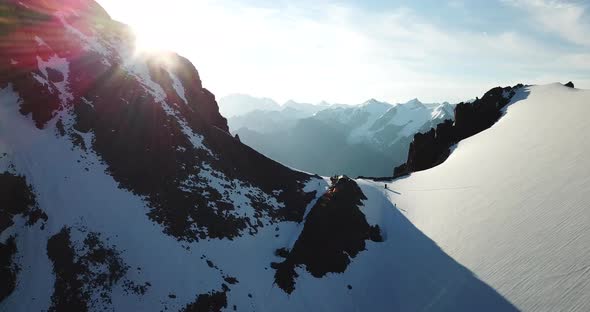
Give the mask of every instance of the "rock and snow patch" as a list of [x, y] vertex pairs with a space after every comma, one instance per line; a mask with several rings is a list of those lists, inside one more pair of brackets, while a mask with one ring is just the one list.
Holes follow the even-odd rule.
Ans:
[[[260, 189], [237, 179], [228, 179], [221, 171], [215, 171], [209, 164], [203, 164], [200, 168], [199, 172], [197, 176], [190, 176], [188, 180], [182, 183], [188, 192], [196, 188], [205, 189], [211, 188], [217, 191], [221, 196], [219, 202], [233, 205], [234, 209], [225, 213], [233, 214], [237, 217], [245, 217], [253, 220], [263, 217], [268, 217], [268, 211], [275, 211], [285, 207], [284, 203], [279, 203], [275, 197], [267, 194]], [[209, 202], [207, 206], [217, 212], [221, 212], [220, 208], [216, 202]], [[269, 208], [263, 210], [253, 208], [260, 205], [263, 205]]]
[[184, 87], [179, 79], [176, 74], [175, 74], [169, 70], [168, 71], [169, 75], [173, 82], [173, 87], [179, 96], [185, 103], [186, 104], [188, 104], [187, 97], [186, 99], [185, 91]]
[[316, 203], [305, 220], [303, 230], [291, 250], [280, 249], [275, 254], [286, 259], [280, 263], [273, 263], [272, 267], [276, 270], [275, 281], [279, 287], [289, 294], [295, 290], [296, 279], [299, 275], [295, 270], [297, 266], [302, 265], [315, 277], [322, 277], [328, 273], [344, 273], [352, 258], [356, 257], [361, 251], [365, 250], [365, 240], [370, 240], [376, 242], [382, 242], [380, 230], [378, 225], [373, 226], [369, 225], [359, 207], [363, 201], [367, 199], [357, 184], [352, 180], [346, 177], [333, 178], [331, 187]]
[[[507, 107], [505, 115], [492, 127], [460, 142], [448, 159], [437, 167], [412, 174], [389, 184], [388, 200], [395, 203], [398, 209], [405, 211], [413, 223], [454, 258], [521, 310], [528, 311], [590, 311], [590, 271], [587, 266], [590, 261], [590, 159], [590, 141], [586, 135], [588, 124], [586, 116], [590, 115], [590, 91], [570, 89], [560, 84], [526, 87], [518, 91], [513, 104]], [[454, 287], [459, 282], [449, 281], [448, 287]]]
[[[202, 150], [208, 153], [212, 157], [216, 157], [214, 153], [204, 144], [204, 138], [202, 135], [198, 134], [189, 126], [187, 122], [181, 114], [165, 101], [161, 101], [162, 108], [167, 114], [175, 119], [180, 127], [182, 132], [184, 133], [191, 143], [193, 148], [198, 150]], [[176, 148], [181, 148], [180, 146]]]
[[48, 311], [97, 311], [112, 308], [112, 295], [113, 287], [123, 279], [129, 268], [124, 262], [116, 247], [107, 245], [99, 233], [88, 232], [82, 229], [83, 241], [73, 241], [71, 234], [72, 229], [65, 227], [47, 241], [47, 255], [53, 264], [53, 272], [55, 276], [54, 289], [51, 299], [51, 305]]
[[93, 51], [103, 56], [107, 57], [112, 55], [112, 52], [105, 46], [109, 45], [98, 38], [100, 37], [95, 36], [91, 36], [84, 33], [77, 28], [70, 24], [67, 20], [68, 14], [64, 12], [56, 12], [55, 15], [60, 21], [65, 28], [67, 32], [77, 37], [83, 44], [84, 49], [88, 51]]
[[65, 106], [70, 101], [74, 99], [74, 97], [69, 88], [69, 63], [67, 59], [55, 55], [44, 61], [41, 57], [37, 56], [37, 61], [39, 70], [44, 77], [43, 78], [38, 76], [35, 77], [38, 81], [44, 85], [49, 85], [50, 83], [56, 88], [59, 93], [59, 97], [61, 101], [61, 105]]
[[49, 47], [48, 46], [43, 39], [38, 36], [35, 36], [34, 39], [40, 47], [41, 46], [45, 46]]

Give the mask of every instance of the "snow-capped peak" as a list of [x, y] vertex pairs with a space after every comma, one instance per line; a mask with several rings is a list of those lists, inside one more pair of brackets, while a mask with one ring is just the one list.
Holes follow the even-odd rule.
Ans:
[[380, 106], [389, 105], [389, 106], [392, 105], [388, 103], [383, 101], [380, 101], [374, 98], [371, 98], [362, 103], [360, 106]]
[[380, 103], [382, 103], [374, 98], [371, 98], [362, 103], [363, 106], [370, 105]]
[[388, 109], [392, 107], [392, 105], [386, 102], [382, 102], [377, 100], [373, 98], [370, 99], [362, 103], [359, 107], [361, 111], [367, 112], [371, 114], [381, 114], [385, 113]]
[[424, 104], [417, 98], [414, 98], [404, 103], [398, 104], [406, 108], [414, 109], [417, 108], [425, 108]]

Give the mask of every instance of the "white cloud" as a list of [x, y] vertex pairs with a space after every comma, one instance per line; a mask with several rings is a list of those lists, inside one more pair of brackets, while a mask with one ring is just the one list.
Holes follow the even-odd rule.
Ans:
[[[548, 79], [547, 83], [569, 76], [567, 72], [588, 68], [590, 55], [583, 52], [568, 53], [528, 37], [515, 30], [500, 33], [453, 29], [433, 23], [419, 13], [407, 8], [403, 8], [375, 13], [343, 5], [319, 3], [312, 8], [292, 5], [278, 9], [249, 7], [225, 0], [211, 1], [168, 0], [169, 5], [162, 7], [155, 0], [142, 1], [142, 15], [135, 14], [137, 2], [101, 0], [116, 17], [134, 26], [149, 39], [172, 48], [189, 57], [200, 71], [204, 84], [219, 96], [236, 92], [269, 97], [282, 101], [292, 98], [297, 100], [314, 102], [325, 100], [333, 102], [358, 103], [373, 97], [389, 101], [402, 101], [415, 97], [428, 101], [458, 101], [479, 96], [493, 86]], [[572, 23], [567, 28], [576, 29], [580, 24]], [[573, 34], [577, 41], [586, 39]], [[566, 19], [564, 12], [558, 19]]]
[[544, 30], [558, 35], [564, 39], [573, 43], [586, 46], [590, 46], [590, 36], [588, 35], [590, 31], [590, 17], [587, 12], [588, 3], [585, 4], [578, 2], [547, 0], [504, 0], [508, 3], [521, 8], [530, 14], [535, 24]]

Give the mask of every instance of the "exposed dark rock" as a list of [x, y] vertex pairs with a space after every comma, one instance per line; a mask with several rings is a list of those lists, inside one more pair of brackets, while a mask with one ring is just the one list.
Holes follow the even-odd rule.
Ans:
[[45, 223], [48, 219], [48, 217], [45, 212], [38, 208], [33, 208], [28, 214], [28, 219], [26, 225], [31, 226], [35, 224], [40, 220], [43, 220]]
[[195, 302], [188, 304], [185, 308], [180, 311], [185, 312], [217, 312], [227, 307], [227, 297], [225, 291], [219, 291], [206, 294], [200, 294], [197, 298]]
[[503, 88], [499, 87], [494, 88], [485, 93], [481, 99], [478, 98], [471, 103], [459, 103], [455, 108], [455, 122], [448, 120], [427, 132], [415, 134], [413, 141], [410, 146], [406, 163], [395, 168], [393, 174], [394, 178], [409, 174], [409, 173], [423, 170], [431, 168], [445, 161], [450, 154], [450, 147], [462, 140], [489, 128], [497, 121], [501, 118], [503, 109], [509, 102], [519, 88], [524, 86], [520, 84], [513, 87], [507, 87]]
[[150, 282], [146, 282], [142, 284], [137, 284], [136, 282], [129, 280], [125, 280], [123, 283], [123, 288], [126, 294], [128, 294], [132, 293], [136, 295], [145, 295], [151, 286]]
[[571, 81], [570, 81], [564, 85], [567, 87], [574, 88], [574, 83]]
[[96, 121], [96, 116], [93, 108], [89, 102], [82, 101], [82, 102], [75, 106], [74, 110], [76, 119], [75, 121], [74, 129], [83, 133], [86, 133], [92, 130]]
[[279, 257], [286, 258], [288, 257], [289, 253], [289, 251], [285, 248], [280, 248], [276, 250], [275, 251], [275, 255]]
[[369, 231], [369, 235], [368, 239], [374, 242], [383, 242], [384, 240], [381, 234], [381, 231], [378, 225], [371, 225]]
[[229, 129], [227, 125], [227, 121], [219, 112], [219, 108], [214, 95], [209, 91], [202, 87], [202, 83], [198, 72], [192, 63], [187, 59], [178, 55], [175, 55], [174, 59], [177, 64], [172, 71], [178, 76], [185, 90], [185, 95], [191, 107], [192, 107], [203, 116], [207, 123], [222, 130], [227, 133], [229, 133]]
[[59, 135], [63, 137], [64, 136], [66, 135], [66, 131], [62, 120], [60, 118], [56, 123], [56, 129]]
[[84, 291], [84, 285], [82, 280], [77, 277], [85, 270], [82, 266], [75, 261], [75, 253], [70, 238], [70, 231], [64, 227], [60, 232], [49, 239], [47, 245], [47, 253], [49, 258], [53, 263], [55, 277], [54, 292], [52, 296], [52, 303], [49, 311], [88, 311], [88, 302], [91, 296]]
[[[44, 212], [37, 207], [36, 199], [32, 189], [27, 183], [24, 177], [5, 172], [0, 175], [0, 234], [13, 225], [15, 216], [20, 215], [27, 218], [26, 225], [31, 226], [35, 224], [41, 219], [47, 221], [48, 217]], [[14, 291], [18, 270], [18, 266], [13, 262], [17, 249], [15, 237], [10, 237], [4, 243], [0, 242], [0, 282], [0, 302]]]
[[[85, 152], [86, 152], [88, 147], [87, 147], [83, 137], [77, 132], [75, 131], [70, 131], [69, 134], [70, 141], [72, 142], [74, 148], [75, 147], [76, 147]], [[88, 171], [87, 167], [86, 170], [87, 171]]]
[[[119, 282], [126, 273], [128, 269], [121, 258], [119, 252], [113, 247], [106, 247], [97, 233], [89, 233], [84, 240], [80, 249], [76, 249], [71, 239], [71, 230], [64, 227], [61, 231], [50, 238], [47, 243], [47, 255], [52, 262], [55, 276], [54, 291], [51, 298], [51, 305], [48, 311], [88, 311], [89, 308], [100, 304], [107, 305], [111, 304], [111, 292], [114, 285]], [[99, 294], [98, 299], [92, 300], [94, 294]]]
[[17, 215], [27, 216], [29, 220], [28, 219], [27, 225], [33, 225], [40, 219], [47, 220], [47, 215], [37, 207], [35, 196], [31, 187], [27, 183], [24, 177], [5, 172], [0, 174], [0, 234], [9, 227], [13, 225], [13, 217]]
[[341, 273], [345, 271], [352, 258], [356, 257], [360, 251], [365, 250], [365, 240], [382, 241], [378, 226], [370, 226], [360, 208], [365, 197], [359, 186], [350, 178], [343, 176], [332, 178], [332, 184], [330, 188], [318, 201], [307, 216], [303, 230], [293, 248], [288, 254], [284, 262], [280, 263], [273, 263], [272, 267], [276, 270], [275, 283], [289, 294], [295, 289], [295, 279], [297, 275], [294, 268], [299, 265], [305, 265], [306, 269], [315, 277], [321, 277], [330, 272]]
[[[59, 99], [57, 90], [52, 86], [42, 87], [42, 83], [35, 79], [35, 75], [42, 78], [42, 74], [38, 71], [37, 58], [47, 61], [52, 53], [47, 47], [38, 45], [34, 38], [34, 33], [41, 28], [37, 25], [53, 26], [51, 14], [43, 10], [31, 10], [17, 4], [17, 1], [3, 1], [0, 10], [2, 18], [0, 22], [0, 34], [2, 38], [0, 42], [0, 60], [6, 60], [17, 59], [19, 63], [17, 67], [7, 62], [0, 62], [0, 89], [10, 83], [22, 98], [19, 109], [24, 115], [31, 114], [37, 127], [41, 127], [54, 116], [54, 112], [59, 106]], [[43, 105], [36, 104], [43, 103]]]
[[224, 281], [232, 285], [237, 284], [239, 282], [235, 277], [227, 276], [225, 278], [224, 276]]
[[1, 302], [14, 291], [16, 284], [17, 268], [13, 262], [15, 253], [16, 255], [17, 249], [14, 237], [10, 237], [5, 243], [0, 243], [0, 282], [0, 302]]
[[46, 69], [49, 82], [50, 81], [56, 83], [63, 82], [65, 78], [63, 74], [61, 72], [49, 67], [47, 68]]

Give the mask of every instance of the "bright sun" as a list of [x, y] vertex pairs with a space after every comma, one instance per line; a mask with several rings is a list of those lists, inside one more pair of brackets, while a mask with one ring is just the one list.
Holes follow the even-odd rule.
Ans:
[[170, 3], [164, 8], [153, 0], [145, 0], [141, 8], [141, 12], [137, 12], [137, 2], [133, 1], [126, 1], [104, 0], [102, 4], [106, 4], [111, 15], [116, 19], [122, 20], [130, 26], [136, 37], [135, 47], [138, 53], [147, 53], [176, 51], [184, 44], [182, 34], [187, 18], [183, 12], [188, 11], [193, 11], [192, 4], [176, 0], [169, 0]]
[[208, 0], [189, 1], [185, 0], [167, 0], [165, 7], [160, 0], [143, 0], [138, 13], [138, 1], [99, 0], [105, 6], [113, 18], [123, 21], [131, 27], [136, 37], [135, 48], [138, 53], [151, 53], [177, 51], [187, 53], [199, 50], [198, 42], [206, 42], [224, 37], [219, 32], [226, 32], [237, 25], [228, 21], [223, 10], [209, 6]]

